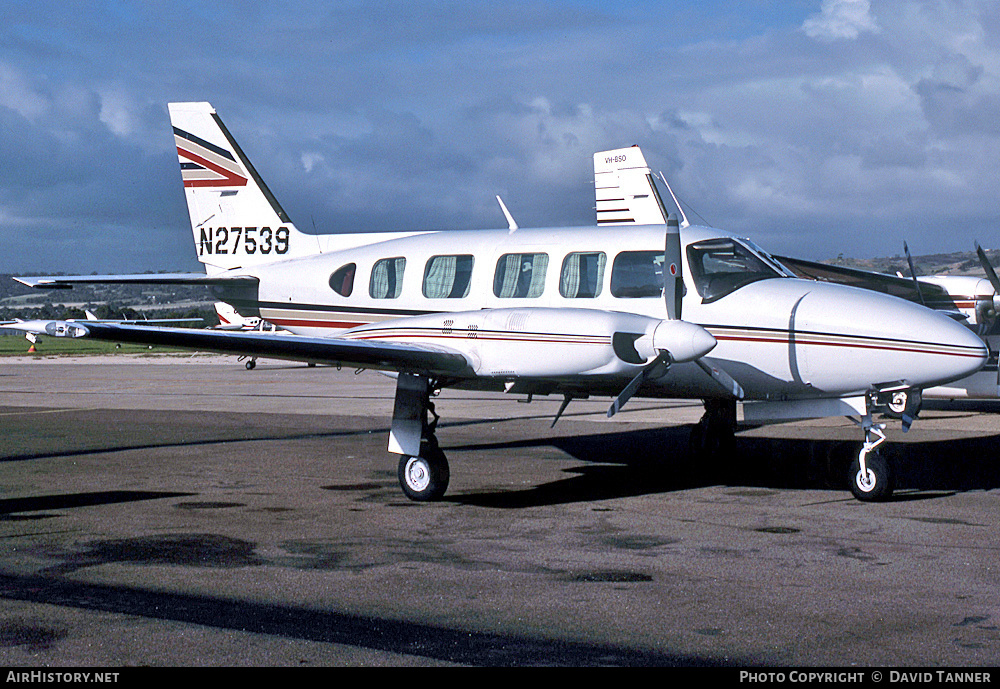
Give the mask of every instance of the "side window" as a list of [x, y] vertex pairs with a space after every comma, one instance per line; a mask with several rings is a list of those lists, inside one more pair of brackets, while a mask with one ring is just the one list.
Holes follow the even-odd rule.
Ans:
[[341, 267], [330, 276], [329, 283], [330, 287], [336, 292], [342, 296], [348, 297], [352, 294], [355, 274], [356, 274], [356, 264], [351, 263]]
[[560, 294], [567, 298], [595, 298], [601, 294], [606, 261], [606, 254], [602, 252], [579, 252], [568, 254], [563, 263], [560, 278]]
[[400, 297], [402, 286], [402, 282], [406, 261], [403, 257], [380, 259], [374, 265], [370, 279], [369, 292], [370, 296], [375, 299], [394, 299]]
[[543, 253], [536, 254], [508, 254], [501, 256], [497, 264], [494, 282], [494, 295], [503, 298], [538, 298], [544, 290], [545, 278], [548, 262], [548, 255]]
[[469, 255], [432, 256], [427, 262], [424, 274], [422, 291], [424, 296], [431, 299], [460, 298], [468, 296], [470, 287], [474, 257]]
[[635, 252], [623, 252], [617, 255], [613, 264], [610, 288], [613, 296], [623, 298], [661, 297], [663, 293], [663, 269], [664, 255], [663, 251], [639, 251]]

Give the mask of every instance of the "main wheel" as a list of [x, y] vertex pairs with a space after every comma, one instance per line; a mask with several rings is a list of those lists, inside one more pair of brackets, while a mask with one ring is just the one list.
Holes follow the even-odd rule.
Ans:
[[887, 500], [893, 493], [893, 477], [889, 463], [883, 455], [877, 451], [870, 451], [866, 458], [866, 473], [862, 472], [860, 466], [860, 452], [850, 464], [849, 474], [850, 488], [852, 493], [857, 499], [869, 502]]
[[450, 472], [447, 460], [443, 452], [437, 447], [436, 443], [423, 443], [422, 448], [422, 456], [416, 457], [405, 455], [401, 456], [398, 465], [398, 478], [404, 494], [413, 501], [431, 501], [440, 499], [446, 492], [450, 478]]

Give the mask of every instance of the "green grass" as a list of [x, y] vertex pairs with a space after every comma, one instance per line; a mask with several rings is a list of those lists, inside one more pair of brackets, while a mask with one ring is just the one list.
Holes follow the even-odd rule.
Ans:
[[39, 336], [34, 346], [36, 351], [32, 353], [28, 351], [31, 346], [30, 342], [22, 336], [2, 336], [0, 340], [0, 357], [9, 356], [70, 356], [124, 354], [154, 354], [190, 352], [173, 348], [132, 344], [118, 344], [111, 342], [97, 341], [84, 338], [58, 338]]

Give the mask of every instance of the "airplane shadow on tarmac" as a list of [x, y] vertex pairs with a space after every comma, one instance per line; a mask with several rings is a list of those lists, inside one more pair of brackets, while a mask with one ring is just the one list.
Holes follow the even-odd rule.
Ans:
[[[526, 447], [553, 447], [586, 464], [566, 470], [568, 477], [522, 490], [454, 495], [449, 498], [454, 502], [501, 508], [518, 508], [653, 494], [716, 485], [768, 489], [828, 490], [832, 499], [853, 499], [848, 490], [848, 463], [861, 444], [856, 441], [745, 437], [737, 436], [733, 456], [700, 463], [689, 461], [687, 451], [691, 426], [516, 440], [511, 442], [443, 445], [445, 451], [496, 450], [510, 453]], [[896, 491], [891, 501], [929, 499], [968, 490], [987, 490], [1000, 487], [1000, 464], [995, 460], [1000, 435], [931, 442], [891, 443], [884, 452], [894, 470]]]

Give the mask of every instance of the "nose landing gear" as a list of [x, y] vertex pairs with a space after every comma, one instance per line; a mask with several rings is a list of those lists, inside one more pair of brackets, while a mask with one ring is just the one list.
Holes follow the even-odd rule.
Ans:
[[865, 440], [858, 454], [850, 464], [848, 478], [851, 491], [857, 499], [868, 502], [886, 500], [893, 494], [893, 476], [889, 462], [876, 448], [887, 440], [884, 431], [884, 424], [872, 424], [870, 414], [862, 423], [865, 433]]
[[891, 464], [879, 447], [887, 440], [884, 430], [887, 425], [873, 422], [873, 414], [880, 413], [891, 418], [901, 419], [903, 433], [907, 432], [919, 413], [922, 402], [921, 391], [902, 382], [874, 386], [865, 396], [866, 412], [859, 424], [864, 432], [864, 440], [857, 455], [849, 464], [848, 479], [851, 492], [857, 499], [870, 502], [888, 500], [893, 493], [895, 481]]

